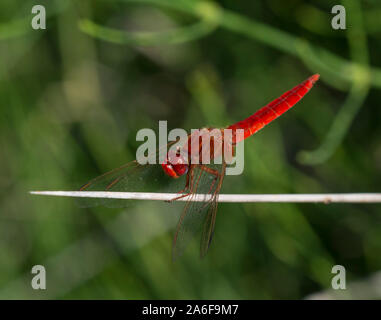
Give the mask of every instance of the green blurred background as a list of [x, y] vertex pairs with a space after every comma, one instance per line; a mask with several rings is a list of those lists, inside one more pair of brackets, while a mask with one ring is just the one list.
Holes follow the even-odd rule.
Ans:
[[[213, 243], [205, 259], [199, 260], [199, 243], [196, 238], [179, 261], [171, 263], [171, 246], [174, 229], [183, 205], [157, 202], [137, 202], [125, 209], [79, 208], [73, 199], [30, 196], [29, 190], [75, 190], [91, 178], [134, 159], [137, 146], [136, 133], [141, 128], [156, 128], [159, 120], [168, 120], [169, 128], [223, 127], [242, 119], [314, 73], [321, 73], [321, 79], [300, 104], [245, 143], [245, 170], [241, 176], [227, 176], [222, 192], [254, 193], [376, 192], [381, 190], [381, 94], [381, 3], [376, 0], [338, 0], [346, 9], [347, 30], [332, 30], [332, 1], [273, 0], [208, 2], [189, 0], [94, 1], [84, 0], [31, 1], [4, 0], [0, 4], [0, 298], [67, 299], [299, 299], [331, 288], [331, 266], [338, 264], [346, 267], [348, 285], [359, 280], [368, 283], [381, 267], [381, 205], [319, 204], [220, 204]], [[37, 264], [45, 265], [47, 273], [47, 291], [31, 290], [31, 267]], [[34, 4], [44, 4], [47, 14], [47, 30], [33, 30], [31, 9]], [[364, 285], [361, 290], [347, 290], [343, 297], [381, 297]]]

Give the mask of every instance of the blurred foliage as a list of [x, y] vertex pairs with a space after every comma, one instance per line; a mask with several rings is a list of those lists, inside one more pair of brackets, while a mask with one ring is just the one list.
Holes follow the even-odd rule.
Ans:
[[[172, 265], [170, 258], [173, 230], [182, 208], [182, 203], [137, 202], [125, 209], [94, 208], [81, 209], [70, 199], [29, 196], [28, 190], [74, 190], [91, 178], [133, 159], [137, 147], [136, 132], [143, 127], [156, 128], [159, 120], [168, 120], [169, 128], [223, 127], [246, 117], [262, 106], [314, 73], [321, 73], [321, 80], [297, 107], [246, 142], [244, 175], [226, 177], [222, 192], [250, 193], [380, 192], [381, 164], [381, 111], [379, 107], [381, 82], [380, 47], [381, 5], [377, 0], [347, 0], [340, 2], [347, 8], [347, 30], [333, 30], [330, 26], [332, 1], [273, 0], [208, 2], [191, 0], [79, 1], [70, 0], [38, 1], [47, 9], [47, 30], [33, 30], [30, 26], [32, 1], [6, 0], [0, 3], [0, 255], [0, 298], [20, 298], [233, 299], [297, 299], [330, 287], [332, 265], [339, 264], [346, 266], [348, 281], [367, 277], [381, 268], [381, 218], [379, 205], [319, 204], [219, 204], [214, 241], [206, 258], [198, 259], [198, 240], [193, 241], [181, 260]], [[47, 267], [47, 291], [33, 291], [30, 286], [31, 269], [36, 263]]]

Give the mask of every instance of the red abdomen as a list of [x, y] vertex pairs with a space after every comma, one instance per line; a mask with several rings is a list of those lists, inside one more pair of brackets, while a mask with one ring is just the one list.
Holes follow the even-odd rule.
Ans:
[[[314, 84], [319, 78], [319, 74], [315, 74], [300, 84], [296, 86], [292, 89], [286, 92], [278, 98], [274, 100], [259, 110], [249, 117], [228, 127], [228, 128], [233, 130], [237, 129], [244, 129], [244, 139], [252, 135], [261, 129], [266, 125], [281, 115], [295, 105], [298, 101], [302, 99], [305, 94], [312, 88]], [[233, 132], [233, 143], [237, 143], [243, 139], [239, 140], [235, 136], [234, 131]]]

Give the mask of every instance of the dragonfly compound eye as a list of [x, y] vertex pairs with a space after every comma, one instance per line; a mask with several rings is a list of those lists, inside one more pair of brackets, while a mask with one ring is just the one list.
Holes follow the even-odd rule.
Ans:
[[188, 171], [188, 165], [186, 164], [175, 164], [174, 166], [173, 164], [173, 168], [178, 176], [181, 176], [187, 173]]
[[161, 163], [162, 168], [167, 175], [173, 178], [178, 178], [178, 176], [172, 165], [167, 163], [163, 163], [162, 165]]
[[162, 165], [162, 167], [165, 173], [171, 177], [176, 178], [177, 178], [187, 173], [188, 171], [189, 166], [188, 165], [182, 156], [176, 153], [173, 153], [169, 152], [166, 160]]

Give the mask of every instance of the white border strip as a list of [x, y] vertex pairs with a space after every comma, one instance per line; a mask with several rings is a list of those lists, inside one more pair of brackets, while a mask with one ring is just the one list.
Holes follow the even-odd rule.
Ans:
[[[338, 194], [220, 194], [218, 198], [218, 202], [243, 203], [256, 203], [260, 202], [265, 203], [350, 203], [381, 203], [381, 193], [340, 193]], [[143, 200], [150, 200], [165, 201], [172, 200], [180, 194], [170, 193], [154, 193], [132, 192], [116, 192], [94, 191], [30, 191], [30, 194], [37, 195], [72, 197], [103, 198], [114, 199]], [[197, 194], [192, 201], [196, 201], [198, 202], [210, 200], [210, 195]], [[183, 198], [176, 200], [178, 201], [187, 201], [188, 196]]]

